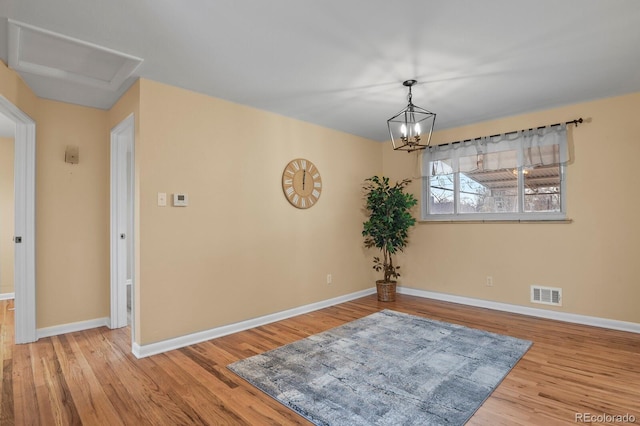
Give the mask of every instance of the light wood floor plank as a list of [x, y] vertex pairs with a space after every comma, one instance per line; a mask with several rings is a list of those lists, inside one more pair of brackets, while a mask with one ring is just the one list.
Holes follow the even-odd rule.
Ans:
[[52, 341], [60, 362], [62, 373], [67, 379], [67, 383], [83, 424], [109, 424], [114, 426], [123, 425], [118, 413], [109, 400], [99, 380], [95, 375], [92, 367], [85, 357], [72, 332], [71, 334], [53, 337]]
[[101, 328], [46, 338], [29, 345], [13, 345], [13, 301], [0, 301], [0, 366], [3, 370], [0, 385], [0, 425], [176, 425], [220, 425], [308, 425], [308, 421], [264, 394], [225, 368], [230, 363], [275, 348], [386, 308], [534, 341], [531, 348], [469, 421], [468, 425], [575, 425], [575, 413], [633, 415], [640, 424], [640, 335], [542, 319], [402, 295], [395, 302], [381, 303], [371, 296], [166, 353], [139, 360], [132, 355], [129, 330]]

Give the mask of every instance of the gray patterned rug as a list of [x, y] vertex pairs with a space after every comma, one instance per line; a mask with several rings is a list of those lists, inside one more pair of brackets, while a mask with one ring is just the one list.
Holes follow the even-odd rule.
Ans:
[[317, 425], [462, 425], [471, 417], [529, 348], [532, 342], [388, 310], [384, 310], [335, 328], [258, 355], [230, 364], [228, 368], [255, 386]]

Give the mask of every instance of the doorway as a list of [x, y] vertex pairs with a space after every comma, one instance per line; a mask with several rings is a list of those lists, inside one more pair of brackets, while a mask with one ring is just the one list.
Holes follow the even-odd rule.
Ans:
[[[110, 328], [120, 328], [131, 324], [135, 317], [134, 306], [135, 267], [134, 256], [134, 151], [135, 126], [134, 116], [131, 114], [111, 130], [111, 233], [111, 309]], [[131, 326], [132, 341], [135, 341], [134, 334], [135, 327]]]
[[0, 114], [15, 123], [14, 148], [14, 282], [15, 326], [15, 343], [29, 343], [37, 340], [36, 325], [35, 258], [35, 122], [28, 116], [4, 97], [0, 95]]
[[15, 123], [0, 113], [0, 300], [14, 299], [14, 244], [13, 240], [14, 232], [14, 217], [15, 213], [14, 192], [14, 153]]

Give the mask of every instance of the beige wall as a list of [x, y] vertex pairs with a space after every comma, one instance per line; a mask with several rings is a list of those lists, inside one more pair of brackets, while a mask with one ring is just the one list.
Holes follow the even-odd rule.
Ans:
[[[99, 318], [109, 317], [109, 137], [108, 116], [106, 111], [39, 99], [36, 118], [36, 206], [36, 264], [37, 328]], [[79, 164], [69, 164], [64, 161], [65, 149], [67, 145], [79, 146]]]
[[[109, 312], [109, 124], [107, 111], [66, 104], [37, 98], [15, 72], [0, 63], [0, 94], [36, 121], [36, 310], [37, 328], [41, 328], [107, 317]], [[74, 165], [63, 162], [66, 145], [78, 145], [80, 150], [80, 164]]]
[[14, 244], [12, 239], [14, 234], [14, 142], [13, 138], [0, 138], [0, 293], [14, 293]]
[[[354, 292], [369, 287], [371, 274], [361, 242], [360, 229], [362, 220], [360, 184], [363, 179], [381, 171], [381, 146], [371, 141], [149, 81], [138, 81], [109, 112], [36, 98], [15, 73], [2, 65], [0, 69], [0, 93], [36, 120], [37, 148], [36, 216], [37, 238], [37, 328], [42, 328], [109, 316], [109, 130], [132, 112], [136, 120], [136, 284], [136, 342], [144, 344], [207, 329]], [[319, 203], [310, 210], [298, 210], [287, 204], [280, 186], [281, 173], [288, 160], [302, 156], [314, 161], [322, 173], [325, 189]], [[189, 208], [156, 207], [157, 191], [171, 194], [181, 190], [190, 194]], [[63, 162], [66, 145], [79, 145], [81, 162], [76, 166]], [[327, 273], [333, 274], [333, 284], [326, 285]]]
[[[139, 164], [140, 226], [140, 262], [139, 281], [141, 325], [140, 343], [145, 344], [320, 301], [371, 287], [369, 268], [362, 246], [361, 225], [363, 218], [360, 182], [381, 170], [381, 145], [371, 141], [280, 116], [142, 79], [140, 89], [140, 134], [136, 144], [136, 160]], [[308, 158], [316, 164], [322, 175], [324, 190], [318, 203], [312, 209], [298, 210], [287, 203], [281, 189], [281, 175], [287, 162], [298, 157]], [[189, 208], [157, 207], [157, 192], [186, 192], [189, 196]], [[333, 284], [326, 285], [327, 273], [333, 274]]]
[[[421, 223], [410, 233], [410, 244], [400, 262], [405, 271], [400, 283], [408, 287], [493, 301], [640, 323], [640, 297], [640, 223], [637, 219], [640, 203], [636, 187], [640, 182], [635, 165], [640, 155], [640, 121], [636, 118], [640, 108], [640, 93], [630, 95], [585, 103], [436, 132], [433, 143], [442, 143], [571, 120], [580, 117], [591, 120], [572, 131], [571, 144], [574, 159], [567, 169], [567, 196], [568, 216], [573, 222], [569, 224], [437, 224]], [[395, 153], [385, 144], [383, 155], [384, 173], [395, 179], [420, 176], [417, 156]], [[563, 306], [559, 308], [529, 303], [529, 286], [533, 284], [563, 288]], [[420, 178], [411, 185], [416, 195], [420, 193]], [[494, 287], [486, 287], [486, 276], [493, 276]]]
[[14, 105], [25, 113], [33, 118], [38, 101], [37, 97], [35, 95], [22, 80], [17, 73], [7, 67], [4, 63], [0, 61], [0, 94]]
[[[109, 112], [36, 98], [13, 71], [0, 64], [0, 93], [33, 118], [37, 126], [36, 218], [37, 232], [37, 328], [41, 328], [109, 316], [109, 129], [133, 112], [136, 119], [136, 311], [136, 342], [146, 344], [323, 300], [371, 287], [376, 275], [371, 269], [372, 252], [363, 250], [361, 183], [365, 178], [383, 171], [394, 179], [419, 176], [418, 156], [392, 152], [390, 146], [150, 81], [138, 81]], [[640, 296], [637, 284], [640, 227], [634, 219], [639, 201], [631, 196], [637, 179], [632, 163], [638, 156], [640, 93], [436, 132], [434, 142], [445, 142], [584, 117], [592, 120], [573, 131], [574, 162], [568, 167], [568, 211], [572, 224], [420, 224], [412, 231], [410, 245], [400, 259], [404, 272], [400, 283], [410, 287], [528, 306], [530, 283], [564, 288], [564, 305], [562, 311], [640, 323], [636, 302]], [[325, 190], [318, 204], [309, 210], [298, 210], [287, 204], [280, 186], [281, 172], [288, 161], [301, 156], [312, 160], [321, 170]], [[188, 192], [191, 204], [188, 208], [156, 207], [157, 192], [175, 193]], [[65, 145], [80, 146], [80, 165], [64, 163]], [[494, 288], [484, 286], [487, 274], [494, 277]], [[327, 273], [333, 274], [333, 285], [326, 285]], [[418, 181], [411, 188], [419, 194]]]

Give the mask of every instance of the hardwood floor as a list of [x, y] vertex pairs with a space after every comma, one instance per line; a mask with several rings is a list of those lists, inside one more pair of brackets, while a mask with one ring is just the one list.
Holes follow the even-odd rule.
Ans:
[[[227, 364], [308, 336], [385, 308], [505, 334], [534, 341], [532, 347], [471, 419], [468, 425], [548, 425], [576, 423], [576, 412], [595, 416], [633, 416], [640, 425], [640, 335], [541, 319], [400, 295], [396, 302], [382, 303], [371, 296], [170, 352], [138, 360], [130, 352], [130, 337], [128, 329], [111, 330], [104, 328], [41, 339], [33, 344], [13, 346], [13, 301], [0, 301], [0, 358], [2, 367], [0, 425], [181, 425], [200, 424], [223, 425], [309, 424], [306, 420], [273, 400], [226, 369]], [[596, 419], [590, 424], [612, 424], [621, 418]]]

